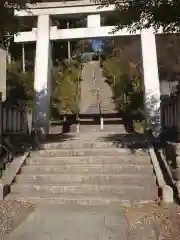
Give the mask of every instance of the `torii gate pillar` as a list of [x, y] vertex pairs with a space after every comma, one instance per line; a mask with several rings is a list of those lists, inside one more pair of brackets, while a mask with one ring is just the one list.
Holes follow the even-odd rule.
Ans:
[[146, 114], [147, 126], [152, 129], [155, 135], [158, 135], [160, 132], [161, 121], [160, 100], [160, 87], [159, 78], [158, 67], [157, 54], [155, 36], [153, 29], [149, 28], [150, 29], [143, 29], [141, 32], [141, 41], [142, 57], [143, 67], [144, 89], [144, 103], [146, 110]]
[[38, 15], [37, 30], [36, 51], [35, 64], [35, 68], [34, 91], [34, 101], [33, 122], [33, 126], [36, 130], [41, 132], [43, 135], [47, 135], [49, 132], [49, 126], [50, 106], [51, 84], [52, 62], [51, 52], [50, 33], [50, 16], [48, 15]]

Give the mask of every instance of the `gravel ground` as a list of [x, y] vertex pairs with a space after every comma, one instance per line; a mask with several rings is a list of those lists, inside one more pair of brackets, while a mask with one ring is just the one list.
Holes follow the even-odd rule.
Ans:
[[159, 206], [156, 204], [144, 204], [146, 205], [133, 206], [128, 208], [124, 208], [125, 216], [129, 226], [127, 236], [128, 234], [128, 240], [180, 240], [180, 206], [173, 204], [163, 205]]
[[0, 201], [0, 240], [6, 239], [5, 238], [7, 234], [8, 234], [20, 224], [21, 224], [23, 220], [25, 220], [30, 213], [35, 210], [35, 205], [34, 205], [30, 203], [26, 203], [15, 201]]

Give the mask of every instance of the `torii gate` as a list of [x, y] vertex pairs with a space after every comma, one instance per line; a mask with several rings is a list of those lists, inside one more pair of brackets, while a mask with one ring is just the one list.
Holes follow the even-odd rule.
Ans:
[[[14, 36], [15, 42], [36, 42], [35, 71], [34, 89], [35, 93], [34, 110], [33, 116], [35, 127], [38, 128], [42, 128], [46, 135], [48, 133], [49, 123], [50, 102], [51, 88], [51, 69], [52, 65], [51, 56], [51, 41], [60, 40], [85, 39], [101, 38], [119, 36], [126, 36], [133, 35], [126, 29], [121, 30], [112, 34], [112, 31], [116, 26], [101, 26], [100, 17], [102, 12], [104, 14], [107, 12], [115, 10], [115, 6], [111, 5], [107, 7], [101, 7], [100, 5], [94, 4], [88, 0], [80, 0], [76, 1], [48, 2], [38, 3], [35, 5], [30, 5], [28, 10], [15, 11], [15, 15], [20, 17], [29, 16], [38, 16], [37, 27], [28, 32], [21, 32]], [[159, 129], [160, 123], [160, 89], [158, 69], [155, 35], [153, 29], [144, 29], [133, 34], [139, 34], [141, 36], [142, 62], [144, 82], [144, 88], [145, 104], [148, 122], [155, 129]], [[87, 14], [87, 28], [60, 29], [51, 26], [51, 16], [56, 15], [63, 15], [82, 14], [80, 13]]]

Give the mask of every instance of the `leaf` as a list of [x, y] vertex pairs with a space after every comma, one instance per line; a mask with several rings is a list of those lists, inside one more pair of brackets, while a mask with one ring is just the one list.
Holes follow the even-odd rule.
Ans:
[[60, 62], [54, 72], [54, 79], [55, 83], [52, 85], [54, 86], [53, 93], [53, 99], [55, 99], [53, 106], [54, 104], [54, 106], [57, 110], [59, 114], [63, 114], [67, 113], [68, 114], [73, 113], [77, 113], [79, 108], [78, 106], [77, 97], [77, 83], [80, 79], [81, 69], [81, 64], [74, 60], [70, 62], [66, 60], [65, 60], [61, 62]]
[[127, 27], [130, 32], [133, 32], [140, 29], [152, 27], [156, 30], [161, 26], [162, 26], [164, 32], [169, 32], [180, 31], [180, 0], [173, 0], [175, 1], [169, 0], [129, 0], [123, 1], [109, 0], [94, 0], [93, 2], [97, 2], [103, 6], [108, 6], [115, 3], [116, 9], [112, 14], [110, 22], [112, 23], [112, 19], [115, 20], [116, 24], [110, 24], [113, 25], [117, 25], [117, 28], [114, 29], [114, 31]]
[[36, 1], [28, 0], [1, 0], [0, 3], [0, 41], [3, 42], [5, 33], [6, 34], [10, 34], [13, 35], [13, 34], [18, 32], [20, 29], [22, 25], [23, 21], [21, 18], [20, 22], [18, 17], [14, 16], [14, 9], [18, 9], [18, 10], [22, 9], [26, 9], [28, 3], [33, 3]]

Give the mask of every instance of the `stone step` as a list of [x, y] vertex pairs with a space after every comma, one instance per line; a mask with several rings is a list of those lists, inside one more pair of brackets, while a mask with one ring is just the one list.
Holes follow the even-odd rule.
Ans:
[[150, 164], [150, 160], [149, 157], [143, 156], [129, 155], [125, 157], [123, 156], [98, 156], [90, 157], [92, 156], [86, 157], [82, 156], [72, 157], [52, 157], [54, 158], [48, 157], [39, 157], [37, 156], [33, 158], [27, 158], [26, 163], [28, 164], [47, 165], [54, 165], [52, 164], [58, 165], [77, 164], [135, 164], [148, 165]]
[[85, 149], [92, 148], [113, 148], [118, 147], [118, 144], [111, 142], [93, 142], [85, 142], [74, 140], [75, 141], [71, 140], [67, 142], [61, 142], [47, 143], [42, 145], [42, 149], [74, 149], [74, 148], [76, 149], [87, 148]]
[[109, 105], [109, 100], [111, 99], [104, 99], [106, 100], [101, 100], [101, 103], [104, 104]]
[[100, 122], [99, 124], [87, 125], [82, 125], [81, 123], [80, 128], [80, 132], [89, 132], [87, 133], [92, 132], [99, 132], [101, 130], [100, 127]]
[[75, 205], [87, 205], [100, 206], [109, 205], [113, 204], [114, 207], [117, 203], [117, 207], [123, 206], [128, 206], [134, 204], [140, 204], [152, 202], [152, 203], [157, 199], [152, 198], [148, 199], [142, 199], [138, 200], [134, 199], [121, 199], [117, 197], [112, 196], [108, 197], [94, 196], [86, 195], [88, 196], [80, 195], [75, 195], [65, 194], [57, 196], [48, 195], [42, 196], [24, 196], [20, 194], [16, 194], [12, 193], [13, 194], [9, 194], [6, 198], [6, 200], [13, 200], [36, 203], [36, 204], [40, 203], [41, 204], [54, 204]]
[[106, 105], [101, 103], [101, 109], [110, 109], [108, 104]]
[[21, 172], [21, 173], [28, 174], [37, 174], [52, 173], [50, 174], [59, 173], [67, 173], [71, 174], [76, 173], [84, 174], [89, 173], [99, 173], [118, 174], [122, 174], [120, 173], [129, 174], [153, 174], [152, 166], [150, 165], [140, 165], [134, 164], [136, 165], [130, 164], [117, 164], [119, 165], [111, 164], [107, 165], [97, 164], [82, 164], [84, 165], [76, 164], [72, 164], [70, 165], [65, 165], [67, 166], [61, 165], [40, 165], [42, 166], [36, 165], [26, 165], [22, 167]]
[[[112, 132], [112, 130], [120, 130], [115, 132], [115, 133], [119, 133], [121, 129], [124, 130], [124, 126], [123, 126], [119, 123], [119, 119], [118, 121], [108, 119], [107, 121], [106, 118], [102, 118], [104, 119], [104, 127], [106, 132]], [[97, 129], [97, 133], [99, 131], [100, 133], [100, 117], [98, 120], [99, 122], [95, 124], [90, 125], [86, 124], [82, 125], [84, 124], [80, 124], [80, 128], [84, 128], [89, 130], [95, 128]], [[111, 122], [114, 121], [113, 123]]]
[[95, 174], [91, 173], [85, 174], [86, 173], [78, 174], [77, 173], [71, 174], [62, 173], [60, 174], [51, 174], [45, 173], [47, 174], [21, 174], [16, 176], [16, 182], [19, 183], [23, 183], [34, 182], [43, 184], [48, 183], [61, 185], [62, 184], [72, 184], [72, 182], [75, 186], [77, 183], [87, 184], [106, 185], [132, 185], [132, 182], [134, 185], [141, 186], [147, 186], [156, 185], [156, 180], [155, 176], [144, 174], [114, 174], [112, 175], [103, 173]]
[[114, 125], [104, 124], [103, 130], [100, 129], [100, 124], [98, 125], [94, 125], [90, 126], [80, 125], [80, 133], [82, 133], [86, 132], [88, 134], [92, 132], [97, 132], [97, 134], [100, 130], [102, 132], [106, 132], [108, 131], [114, 133], [114, 134], [118, 132], [118, 133], [120, 132], [125, 133], [125, 132], [124, 128], [118, 125], [118, 123]]
[[157, 187], [151, 186], [147, 188], [133, 185], [125, 186], [104, 186], [86, 185], [78, 184], [80, 185], [75, 185], [63, 186], [55, 185], [47, 184], [49, 185], [33, 184], [15, 184], [11, 186], [11, 192], [17, 194], [19, 194], [25, 196], [45, 196], [49, 195], [50, 196], [52, 195], [56, 197], [61, 196], [68, 194], [75, 195], [75, 196], [84, 195], [93, 196], [91, 195], [98, 196], [96, 195], [106, 198], [113, 197], [117, 197], [120, 199], [134, 199], [139, 201], [143, 199], [144, 200], [155, 199], [157, 196]]
[[[83, 156], [105, 156], [103, 155], [110, 156], [118, 156], [123, 155], [125, 156], [133, 153], [129, 150], [131, 149], [119, 148], [101, 148], [95, 149], [95, 148], [93, 149], [60, 149], [52, 150], [54, 149], [46, 150], [42, 150], [31, 152], [30, 156], [33, 157], [37, 156], [50, 157], [64, 157]], [[142, 151], [138, 151], [138, 155], [143, 155], [147, 156], [147, 153]]]
[[[104, 121], [108, 122], [107, 123], [111, 121], [112, 123], [112, 120], [115, 124], [116, 126], [118, 123], [119, 127], [125, 128], [124, 127], [122, 124], [122, 117], [109, 117], [105, 115], [104, 117], [103, 115]], [[112, 114], [112, 112], [107, 113], [110, 114]], [[118, 122], [117, 124], [115, 123]]]

